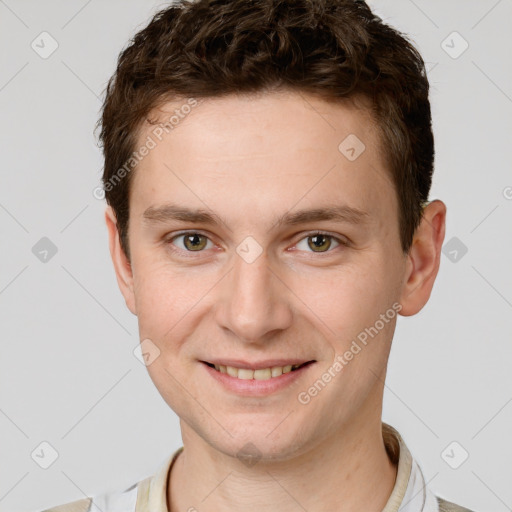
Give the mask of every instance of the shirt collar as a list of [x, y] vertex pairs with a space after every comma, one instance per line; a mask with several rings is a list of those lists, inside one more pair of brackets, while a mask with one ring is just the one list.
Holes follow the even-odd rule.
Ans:
[[398, 464], [396, 480], [393, 490], [382, 512], [439, 512], [438, 502], [435, 496], [426, 485], [424, 477], [420, 467], [413, 458], [407, 446], [398, 431], [386, 423], [382, 422], [383, 439], [387, 452], [393, 463]]
[[167, 501], [167, 486], [169, 479], [168, 477], [173, 465], [179, 454], [184, 450], [183, 446], [176, 450], [161, 468], [157, 472], [153, 477], [149, 477], [139, 483], [138, 488], [135, 512], [168, 512]]
[[[393, 462], [398, 465], [396, 481], [392, 492], [382, 512], [439, 512], [436, 498], [426, 486], [422, 472], [399, 433], [391, 426], [382, 421], [382, 431], [384, 443], [389, 456]], [[138, 486], [136, 512], [168, 512], [167, 503], [167, 487], [169, 473], [178, 456], [183, 450], [183, 445], [171, 455], [164, 465], [157, 471], [155, 475], [140, 482]]]

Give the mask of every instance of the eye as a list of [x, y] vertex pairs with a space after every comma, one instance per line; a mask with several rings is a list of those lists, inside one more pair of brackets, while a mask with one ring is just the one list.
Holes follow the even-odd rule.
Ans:
[[[312, 252], [321, 253], [329, 252], [329, 250], [332, 246], [333, 241], [337, 244], [334, 248], [340, 245], [348, 245], [348, 243], [334, 236], [327, 233], [317, 232], [310, 234], [301, 240], [296, 246], [296, 247], [307, 252], [306, 247], [312, 250]], [[302, 248], [299, 245], [304, 244]]]
[[[167, 241], [172, 251], [188, 253], [202, 252], [206, 249], [212, 248], [213, 242], [205, 235], [199, 232], [189, 231], [172, 236]], [[348, 242], [345, 241], [328, 233], [320, 232], [313, 232], [302, 239], [294, 246], [306, 252], [322, 253], [333, 252], [331, 249], [335, 248], [340, 245], [344, 246], [348, 246]], [[333, 242], [338, 245], [333, 246]]]
[[187, 252], [200, 252], [206, 248], [208, 240], [211, 244], [212, 243], [207, 236], [200, 233], [194, 232], [188, 232], [180, 234], [174, 236], [168, 240], [168, 244], [174, 245], [174, 242], [179, 239], [183, 239], [176, 246], [180, 249]]

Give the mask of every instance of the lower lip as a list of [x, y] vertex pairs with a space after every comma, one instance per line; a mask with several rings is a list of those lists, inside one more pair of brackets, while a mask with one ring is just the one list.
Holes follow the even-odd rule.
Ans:
[[248, 379], [240, 379], [231, 376], [225, 373], [222, 373], [202, 362], [202, 365], [209, 374], [228, 390], [246, 396], [262, 396], [274, 393], [288, 386], [299, 378], [315, 364], [311, 363], [296, 370], [266, 380]]

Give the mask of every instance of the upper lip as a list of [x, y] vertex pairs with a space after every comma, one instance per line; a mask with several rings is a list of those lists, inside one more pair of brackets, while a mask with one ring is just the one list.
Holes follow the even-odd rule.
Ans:
[[253, 369], [263, 369], [275, 367], [283, 367], [289, 365], [299, 365], [316, 360], [310, 359], [273, 359], [249, 362], [244, 360], [236, 359], [211, 359], [207, 360], [202, 360], [202, 362], [206, 362], [211, 364], [218, 365], [228, 366], [236, 368]]

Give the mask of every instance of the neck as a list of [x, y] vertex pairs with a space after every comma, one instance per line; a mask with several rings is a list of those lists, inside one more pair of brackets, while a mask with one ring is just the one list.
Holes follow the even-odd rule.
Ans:
[[311, 512], [334, 510], [341, 512], [353, 512], [364, 510], [371, 512], [382, 512], [395, 484], [397, 467], [389, 458], [383, 440], [380, 415], [378, 419], [345, 426], [339, 431], [293, 459], [280, 461], [262, 459], [249, 468], [237, 459], [215, 450], [187, 426], [182, 424], [184, 449], [175, 462], [171, 474], [168, 499], [170, 512], [189, 511], [213, 512], [218, 510], [247, 512], [267, 510], [296, 511], [302, 509]]

